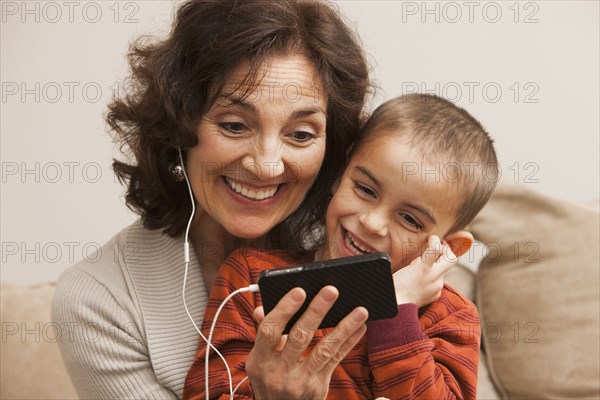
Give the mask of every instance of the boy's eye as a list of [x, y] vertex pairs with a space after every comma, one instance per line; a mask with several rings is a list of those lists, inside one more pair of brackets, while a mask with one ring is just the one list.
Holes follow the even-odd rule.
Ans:
[[408, 225], [412, 228], [416, 230], [421, 231], [424, 227], [418, 220], [409, 214], [401, 214], [402, 221]]
[[237, 134], [243, 133], [247, 128], [243, 123], [239, 122], [225, 122], [220, 124], [220, 127], [230, 133]]
[[370, 198], [375, 198], [377, 197], [376, 192], [367, 186], [355, 181], [354, 184], [355, 189], [356, 189], [361, 196], [366, 196]]

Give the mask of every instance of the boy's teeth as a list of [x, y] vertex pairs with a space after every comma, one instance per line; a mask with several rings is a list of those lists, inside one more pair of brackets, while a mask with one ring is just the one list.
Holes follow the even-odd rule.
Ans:
[[273, 196], [277, 192], [278, 186], [268, 190], [259, 191], [242, 186], [242, 185], [227, 178], [225, 178], [225, 182], [237, 193], [243, 196], [253, 200], [261, 200], [269, 198]]
[[352, 238], [349, 232], [347, 232], [346, 231], [344, 241], [345, 239], [345, 243], [350, 250], [356, 250], [355, 252], [357, 255], [362, 254], [367, 254], [372, 252], [372, 250], [366, 249], [357, 244]]

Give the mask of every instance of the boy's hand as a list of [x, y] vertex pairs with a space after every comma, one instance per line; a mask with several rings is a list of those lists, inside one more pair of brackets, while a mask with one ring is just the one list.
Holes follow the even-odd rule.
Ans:
[[402, 268], [393, 274], [396, 295], [398, 304], [409, 303], [415, 303], [419, 307], [429, 304], [440, 297], [443, 286], [443, 277], [448, 270], [456, 263], [458, 259], [452, 251], [446, 242], [441, 243], [439, 238], [432, 234], [428, 239], [427, 247], [424, 252], [407, 266]]

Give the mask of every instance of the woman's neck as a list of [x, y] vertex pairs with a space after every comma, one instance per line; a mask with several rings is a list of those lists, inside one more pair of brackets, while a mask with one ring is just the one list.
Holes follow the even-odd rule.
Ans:
[[210, 292], [219, 268], [223, 262], [231, 252], [240, 247], [255, 246], [260, 246], [265, 243], [263, 238], [252, 240], [238, 238], [232, 235], [226, 230], [208, 214], [201, 211], [194, 217], [190, 230], [190, 239], [198, 258], [201, 267], [206, 288]]

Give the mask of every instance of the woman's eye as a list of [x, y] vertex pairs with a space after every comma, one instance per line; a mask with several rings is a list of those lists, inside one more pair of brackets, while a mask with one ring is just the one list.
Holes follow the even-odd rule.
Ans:
[[368, 187], [358, 182], [354, 182], [354, 186], [357, 191], [358, 191], [360, 195], [365, 196], [372, 198], [376, 198], [376, 194], [375, 191]]
[[409, 214], [401, 214], [401, 216], [402, 220], [412, 228], [417, 230], [419, 231], [423, 229], [424, 227], [419, 221]]
[[316, 136], [314, 133], [306, 131], [295, 131], [290, 135], [291, 137], [295, 142], [303, 144], [308, 142], [315, 138]]
[[243, 123], [237, 122], [226, 122], [220, 124], [220, 127], [230, 133], [236, 134], [240, 134], [244, 132], [247, 128]]

